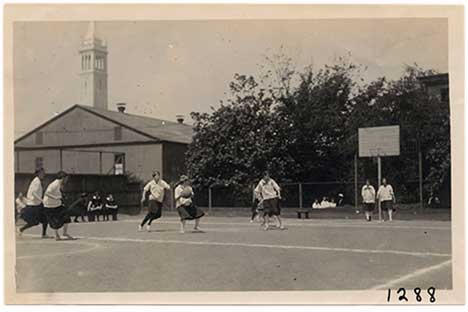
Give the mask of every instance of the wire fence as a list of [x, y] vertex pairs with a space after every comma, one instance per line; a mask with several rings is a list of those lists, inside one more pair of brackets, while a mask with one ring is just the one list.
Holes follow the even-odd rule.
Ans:
[[[315, 200], [320, 202], [325, 198], [329, 201], [333, 201], [339, 205], [349, 205], [354, 206], [362, 204], [361, 199], [361, 189], [366, 181], [357, 181], [357, 188], [355, 181], [332, 181], [328, 182], [312, 182], [280, 183], [281, 191], [281, 206], [287, 208], [311, 208]], [[246, 208], [252, 205], [254, 185], [247, 185], [240, 187], [216, 185], [215, 186], [195, 189], [195, 203], [199, 206], [203, 207], [230, 208]], [[398, 204], [420, 204], [419, 184], [419, 180], [411, 180], [399, 185], [392, 185], [394, 190]], [[427, 193], [424, 197], [423, 207], [428, 205], [429, 196]], [[377, 192], [377, 185], [374, 186]]]

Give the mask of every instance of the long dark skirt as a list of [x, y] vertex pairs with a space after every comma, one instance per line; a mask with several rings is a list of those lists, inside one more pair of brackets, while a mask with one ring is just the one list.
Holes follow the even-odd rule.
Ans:
[[71, 221], [70, 217], [70, 213], [64, 206], [60, 206], [56, 208], [44, 208], [45, 213], [47, 217], [48, 222], [51, 228], [55, 230], [59, 229], [65, 225], [63, 224], [70, 223]]
[[148, 203], [148, 214], [151, 214], [151, 219], [154, 220], [160, 218], [162, 215], [162, 208], [163, 204], [162, 203], [155, 200], [149, 200]]
[[44, 211], [44, 207], [42, 205], [39, 205], [35, 206], [26, 206], [21, 212], [21, 213], [20, 217], [28, 224], [33, 225], [37, 225], [41, 223], [47, 223], [47, 218]]
[[270, 199], [265, 199], [263, 202], [264, 211], [264, 215], [272, 216], [275, 215], [279, 216], [281, 212], [281, 210], [279, 204], [279, 199], [277, 198], [272, 198]]
[[204, 216], [204, 212], [199, 208], [192, 204], [188, 206], [183, 205], [178, 207], [177, 210], [182, 221], [183, 220], [191, 220], [198, 219]]

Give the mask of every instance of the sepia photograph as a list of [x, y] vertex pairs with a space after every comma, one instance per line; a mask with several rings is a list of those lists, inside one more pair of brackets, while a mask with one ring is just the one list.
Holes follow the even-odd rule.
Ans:
[[350, 6], [235, 6], [170, 5], [122, 6], [81, 4], [74, 6], [56, 5], [6, 5], [5, 10], [5, 96], [5, 299], [7, 304], [185, 303], [278, 304], [463, 304], [465, 300], [464, 219], [463, 67], [463, 6], [356, 7]]

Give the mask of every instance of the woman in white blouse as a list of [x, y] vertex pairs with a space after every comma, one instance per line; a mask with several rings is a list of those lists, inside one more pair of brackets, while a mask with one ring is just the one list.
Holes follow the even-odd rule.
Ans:
[[50, 238], [47, 234], [47, 224], [48, 226], [47, 218], [44, 211], [42, 198], [43, 196], [43, 189], [42, 184], [45, 177], [45, 172], [43, 168], [36, 170], [35, 177], [30, 184], [28, 188], [26, 199], [26, 206], [21, 212], [20, 217], [27, 223], [18, 229], [18, 234], [21, 238], [23, 232], [27, 229], [37, 225], [42, 224], [42, 238]]
[[58, 230], [63, 227], [63, 236], [68, 239], [73, 239], [73, 237], [68, 234], [68, 225], [71, 221], [69, 213], [63, 204], [62, 199], [62, 188], [67, 181], [68, 175], [64, 171], [60, 171], [57, 175], [57, 178], [53, 182], [49, 184], [45, 192], [43, 202], [44, 208], [50, 227], [55, 230], [56, 240], [61, 240], [62, 238], [59, 234]]
[[200, 209], [194, 205], [193, 201], [194, 193], [192, 188], [190, 185], [189, 179], [186, 175], [182, 175], [178, 184], [175, 190], [175, 198], [177, 210], [179, 214], [181, 221], [181, 227], [180, 232], [183, 233], [185, 232], [185, 226], [186, 220], [195, 220], [195, 224], [194, 231], [201, 231], [199, 226], [200, 218], [204, 216], [204, 212]]

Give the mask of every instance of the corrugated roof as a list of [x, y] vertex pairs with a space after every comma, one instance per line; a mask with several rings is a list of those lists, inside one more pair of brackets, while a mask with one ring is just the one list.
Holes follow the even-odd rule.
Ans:
[[76, 105], [85, 110], [115, 121], [116, 122], [137, 130], [162, 141], [166, 141], [187, 144], [191, 143], [193, 134], [193, 128], [189, 125], [155, 118], [136, 115], [107, 110], [83, 105]]

